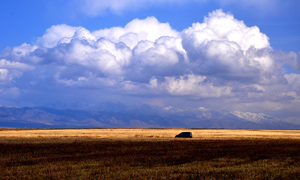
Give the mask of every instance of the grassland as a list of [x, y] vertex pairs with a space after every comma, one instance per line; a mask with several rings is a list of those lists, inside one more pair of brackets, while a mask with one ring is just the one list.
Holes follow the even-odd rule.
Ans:
[[[300, 131], [296, 130], [228, 130], [206, 129], [79, 129], [28, 130], [6, 129], [0, 129], [0, 179], [300, 179]], [[175, 135], [183, 131], [193, 131], [194, 139], [174, 139]]]

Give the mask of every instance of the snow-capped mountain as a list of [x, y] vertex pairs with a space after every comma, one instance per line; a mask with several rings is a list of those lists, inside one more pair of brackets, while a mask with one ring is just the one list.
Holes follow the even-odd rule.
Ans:
[[264, 125], [272, 129], [297, 129], [296, 127], [299, 125], [292, 124], [285, 121], [282, 121], [273, 117], [266, 115], [262, 113], [258, 113], [242, 112], [236, 111], [231, 113], [238, 117], [247, 121], [252, 122], [259, 124]]
[[266, 115], [262, 113], [254, 113], [246, 112], [234, 111], [236, 112], [232, 112], [232, 114], [242, 119], [252, 122], [261, 124], [265, 123], [269, 123], [277, 122], [281, 121], [277, 119], [270, 116]]
[[248, 129], [300, 129], [299, 125], [288, 123], [267, 115], [259, 113], [259, 114], [247, 112], [230, 112], [223, 110], [211, 110], [203, 107], [197, 108], [188, 108], [162, 107], [164, 108], [146, 105], [138, 106], [127, 106], [119, 102], [108, 102], [91, 105], [87, 105], [83, 103], [73, 103], [66, 104], [58, 103], [58, 105], [53, 104], [46, 107], [25, 107], [21, 108], [11, 107], [0, 107], [0, 127], [21, 128], [172, 128], [176, 127], [183, 128], [209, 128]]

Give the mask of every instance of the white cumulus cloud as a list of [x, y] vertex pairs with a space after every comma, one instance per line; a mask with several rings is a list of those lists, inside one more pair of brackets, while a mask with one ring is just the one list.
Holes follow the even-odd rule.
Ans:
[[222, 86], [218, 87], [214, 86], [211, 82], [205, 82], [206, 78], [205, 76], [198, 76], [191, 74], [189, 74], [184, 76], [180, 76], [179, 78], [171, 77], [166, 77], [166, 81], [164, 85], [166, 86], [166, 88], [170, 94], [177, 95], [192, 95], [197, 97], [212, 98], [220, 97], [230, 95], [231, 88], [226, 86]]
[[[289, 102], [299, 108], [299, 74], [284, 74], [283, 68], [285, 64], [290, 65], [295, 71], [299, 70], [299, 54], [294, 52], [286, 53], [273, 50], [266, 34], [262, 33], [257, 26], [248, 27], [243, 21], [237, 19], [230, 13], [226, 13], [221, 10], [217, 10], [208, 14], [202, 22], [196, 22], [181, 32], [174, 30], [168, 23], [160, 22], [154, 17], [149, 17], [145, 19], [134, 19], [123, 27], [113, 27], [105, 29], [100, 29], [92, 32], [83, 27], [76, 27], [65, 25], [55, 25], [46, 30], [45, 34], [37, 39], [33, 44], [23, 44], [17, 47], [7, 49], [0, 53], [0, 89], [15, 89], [16, 94], [22, 96], [22, 91], [28, 94], [42, 91], [45, 95], [50, 92], [49, 96], [56, 96], [50, 93], [63, 91], [76, 97], [88, 97], [91, 89], [95, 90], [99, 96], [103, 97], [107, 93], [123, 96], [138, 96], [142, 99], [147, 96], [171, 97], [182, 98], [181, 101], [186, 101], [186, 97], [193, 100], [206, 99], [206, 103], [214, 102], [218, 106], [226, 106], [226, 102], [244, 107], [256, 106], [260, 103], [265, 104], [276, 103], [276, 108], [283, 109]], [[77, 94], [73, 89], [83, 89], [86, 93]]]
[[239, 77], [243, 80], [246, 78], [255, 79], [259, 80], [259, 78], [267, 73], [277, 70], [273, 65], [274, 61], [271, 56], [272, 49], [271, 49], [270, 44], [266, 35], [259, 31], [259, 28], [255, 26], [251, 27], [246, 26], [243, 21], [235, 19], [232, 14], [223, 12], [222, 10], [217, 10], [207, 15], [209, 16], [205, 18], [203, 23], [195, 23], [190, 27], [186, 29], [182, 32], [182, 43], [184, 48], [187, 52], [190, 61], [194, 66], [196, 72], [203, 74], [212, 74], [221, 75], [228, 78]]
[[135, 19], [128, 23], [124, 28], [120, 27], [115, 27], [107, 29], [98, 30], [93, 33], [95, 37], [99, 38], [103, 37], [108, 39], [114, 42], [123, 42], [129, 47], [132, 49], [141, 41], [149, 41], [154, 42], [159, 38], [164, 36], [175, 37], [176, 37], [179, 33], [172, 29], [168, 23], [162, 23], [158, 21], [155, 17], [149, 17], [147, 18], [142, 20], [138, 19]]

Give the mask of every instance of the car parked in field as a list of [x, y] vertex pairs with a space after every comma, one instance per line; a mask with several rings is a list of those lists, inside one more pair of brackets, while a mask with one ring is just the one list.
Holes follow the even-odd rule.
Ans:
[[181, 133], [175, 136], [175, 138], [192, 138], [192, 133], [190, 132], [181, 132]]

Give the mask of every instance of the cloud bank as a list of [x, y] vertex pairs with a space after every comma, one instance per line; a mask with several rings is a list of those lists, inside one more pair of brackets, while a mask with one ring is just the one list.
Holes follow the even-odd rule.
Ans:
[[25, 96], [36, 98], [35, 104], [45, 101], [45, 96], [50, 100], [59, 99], [62, 91], [75, 98], [82, 99], [89, 97], [90, 90], [94, 90], [93, 99], [98, 100], [107, 94], [122, 96], [129, 102], [132, 96], [138, 97], [143, 103], [143, 98], [152, 97], [164, 102], [164, 98], [176, 98], [175, 106], [179, 106], [184, 102], [198, 102], [218, 108], [231, 108], [231, 110], [275, 111], [283, 111], [297, 113], [300, 107], [300, 74], [284, 74], [284, 66], [288, 65], [298, 72], [300, 62], [299, 53], [294, 52], [286, 53], [273, 50], [266, 35], [256, 26], [248, 27], [243, 21], [235, 19], [233, 15], [218, 9], [208, 14], [202, 22], [196, 22], [181, 32], [177, 32], [167, 23], [160, 22], [154, 17], [149, 17], [145, 19], [134, 19], [125, 26], [102, 29], [92, 32], [83, 27], [74, 27], [63, 24], [52, 26], [33, 44], [23, 44], [19, 46], [3, 50], [0, 55], [0, 88], [2, 103], [14, 99], [30, 101]]

